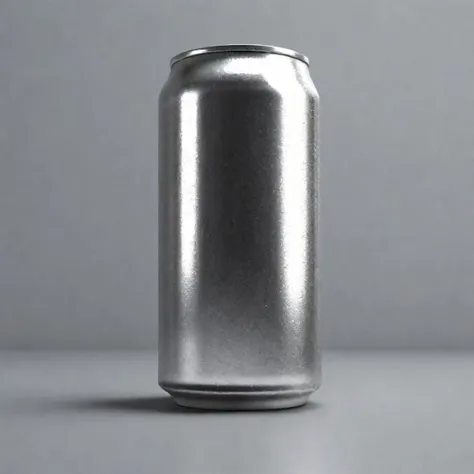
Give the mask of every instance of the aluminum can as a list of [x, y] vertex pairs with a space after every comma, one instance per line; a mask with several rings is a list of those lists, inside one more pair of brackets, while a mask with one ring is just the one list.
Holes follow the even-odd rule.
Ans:
[[291, 50], [264, 45], [227, 45], [194, 49], [172, 58], [170, 75], [161, 92], [159, 102], [159, 383], [179, 405], [209, 409], [268, 409], [292, 407], [304, 404], [320, 383], [320, 360], [317, 339], [317, 305], [318, 297], [317, 230], [319, 201], [318, 114], [319, 97], [310, 76], [307, 57]]

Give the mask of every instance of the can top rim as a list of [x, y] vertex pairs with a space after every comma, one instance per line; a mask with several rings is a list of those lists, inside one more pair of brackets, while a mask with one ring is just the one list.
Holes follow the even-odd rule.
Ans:
[[304, 55], [293, 50], [275, 46], [256, 44], [231, 44], [227, 45], [220, 45], [198, 48], [185, 51], [173, 57], [170, 61], [170, 66], [172, 66], [179, 61], [195, 56], [199, 55], [215, 53], [236, 53], [243, 52], [262, 53], [284, 55], [301, 61], [308, 65], [309, 65], [309, 59]]

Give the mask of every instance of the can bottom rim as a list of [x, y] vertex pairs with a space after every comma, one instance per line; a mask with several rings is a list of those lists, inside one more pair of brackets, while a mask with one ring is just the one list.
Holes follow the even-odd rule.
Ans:
[[215, 395], [208, 397], [195, 397], [191, 395], [176, 394], [172, 396], [175, 403], [181, 407], [205, 410], [232, 411], [245, 411], [272, 410], [292, 408], [300, 407], [308, 402], [309, 394], [303, 395], [295, 395], [288, 397], [263, 397], [253, 398], [247, 394], [245, 397], [234, 398], [226, 394], [217, 396]]
[[296, 407], [306, 404], [310, 395], [318, 388], [316, 387], [307, 388], [279, 389], [274, 389], [266, 387], [254, 387], [252, 391], [246, 390], [217, 390], [212, 387], [204, 387], [197, 389], [186, 386], [181, 386], [161, 384], [161, 387], [171, 395], [176, 404], [190, 408], [213, 410], [261, 410], [280, 409]]

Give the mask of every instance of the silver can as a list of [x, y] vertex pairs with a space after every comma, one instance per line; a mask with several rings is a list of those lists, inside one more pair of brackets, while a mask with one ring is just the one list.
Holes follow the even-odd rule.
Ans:
[[159, 383], [180, 405], [208, 409], [272, 409], [303, 405], [320, 383], [320, 360], [317, 342], [317, 242], [319, 161], [318, 156], [318, 94], [310, 76], [307, 57], [291, 50], [263, 45], [229, 45], [195, 49], [172, 58], [170, 75], [160, 94], [159, 117]]

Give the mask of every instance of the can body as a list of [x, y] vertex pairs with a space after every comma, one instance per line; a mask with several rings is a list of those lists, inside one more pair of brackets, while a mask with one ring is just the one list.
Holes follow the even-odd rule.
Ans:
[[213, 47], [184, 53], [173, 59], [170, 75], [160, 94], [159, 115], [159, 383], [180, 405], [216, 409], [258, 409], [291, 407], [303, 404], [320, 383], [320, 360], [317, 342], [317, 243], [319, 162], [318, 157], [318, 95], [310, 77], [307, 59], [295, 52], [272, 47], [250, 45]]

